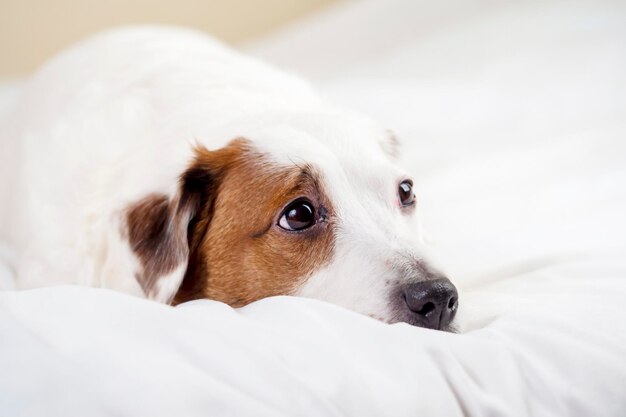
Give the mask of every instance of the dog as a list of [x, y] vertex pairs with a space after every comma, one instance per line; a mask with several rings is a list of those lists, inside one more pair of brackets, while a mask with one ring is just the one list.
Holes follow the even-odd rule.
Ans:
[[17, 276], [21, 289], [67, 282], [109, 288], [174, 305], [203, 297], [239, 307], [269, 296], [288, 295], [316, 298], [337, 304], [388, 323], [401, 322], [434, 329], [452, 330], [459, 300], [454, 284], [425, 260], [412, 178], [398, 164], [402, 149], [394, 134], [366, 117], [331, 105], [320, 98], [306, 82], [238, 53], [206, 35], [184, 29], [161, 27], [131, 27], [105, 32], [83, 42], [53, 59], [31, 80], [11, 122], [16, 145], [10, 160], [16, 161], [8, 226], [19, 253]]

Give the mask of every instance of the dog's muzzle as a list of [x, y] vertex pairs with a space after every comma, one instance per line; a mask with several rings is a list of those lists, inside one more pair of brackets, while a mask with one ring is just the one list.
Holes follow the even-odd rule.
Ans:
[[409, 311], [411, 324], [426, 328], [442, 330], [447, 330], [455, 316], [458, 306], [458, 294], [456, 288], [448, 278], [438, 278], [437, 279], [424, 281], [410, 284], [404, 286], [401, 292], [405, 304]]

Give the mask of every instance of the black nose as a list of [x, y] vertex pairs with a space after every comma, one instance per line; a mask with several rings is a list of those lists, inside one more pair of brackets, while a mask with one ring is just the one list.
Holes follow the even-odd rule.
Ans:
[[434, 329], [445, 329], [452, 321], [456, 313], [458, 306], [458, 294], [454, 285], [446, 278], [440, 278], [433, 280], [425, 281], [407, 285], [403, 291], [403, 296], [407, 306], [413, 312], [418, 325], [424, 327]]

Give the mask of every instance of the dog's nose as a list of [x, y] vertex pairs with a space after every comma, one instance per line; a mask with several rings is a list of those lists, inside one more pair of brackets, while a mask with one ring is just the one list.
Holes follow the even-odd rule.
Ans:
[[458, 294], [455, 286], [446, 278], [438, 278], [438, 279], [420, 282], [407, 285], [403, 291], [403, 296], [407, 306], [413, 312], [418, 324], [423, 327], [434, 329], [444, 329], [450, 324], [456, 313], [458, 306]]

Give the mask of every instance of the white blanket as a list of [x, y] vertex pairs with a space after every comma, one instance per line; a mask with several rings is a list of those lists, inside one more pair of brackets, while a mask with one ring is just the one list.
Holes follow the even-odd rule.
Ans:
[[[284, 297], [268, 298], [237, 311], [214, 301], [197, 301], [174, 308], [104, 290], [72, 287], [0, 292], [0, 416], [97, 416], [101, 415], [208, 416], [353, 416], [622, 416], [626, 415], [626, 92], [626, 6], [621, 2], [529, 2], [371, 0], [343, 5], [248, 48], [252, 53], [310, 76], [330, 98], [384, 120], [404, 142], [406, 160], [415, 173], [423, 222], [433, 241], [432, 254], [461, 289], [460, 334], [441, 333], [400, 324], [387, 325], [320, 301]], [[12, 258], [9, 250], [0, 247], [0, 282], [11, 273], [1, 262]]]

